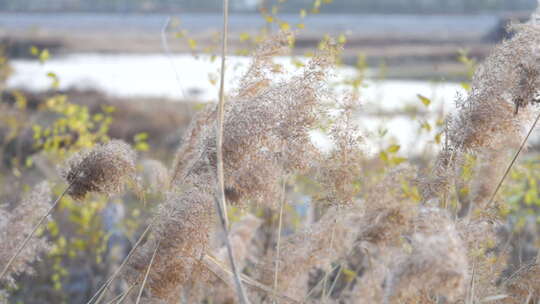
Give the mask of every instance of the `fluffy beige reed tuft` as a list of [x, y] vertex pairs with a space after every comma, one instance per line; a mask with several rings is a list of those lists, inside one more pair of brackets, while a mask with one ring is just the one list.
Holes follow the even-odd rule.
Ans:
[[402, 260], [391, 272], [385, 283], [385, 303], [393, 303], [410, 301], [422, 295], [445, 296], [450, 302], [462, 298], [465, 293], [469, 270], [467, 254], [467, 249], [456, 228], [454, 222], [444, 211], [437, 209], [422, 209], [415, 221], [413, 230], [415, 231], [410, 238], [411, 242], [412, 252], [406, 255]]
[[433, 172], [421, 180], [420, 184], [424, 200], [428, 201], [446, 194], [456, 176], [457, 171], [462, 163], [464, 154], [469, 153], [480, 156], [485, 150], [498, 151], [502, 155], [511, 148], [517, 149], [526, 137], [535, 117], [539, 112], [536, 103], [538, 99], [540, 84], [540, 25], [530, 24], [515, 26], [515, 35], [510, 39], [497, 46], [490, 56], [479, 66], [472, 80], [472, 88], [466, 98], [459, 97], [456, 101], [458, 112], [447, 119], [446, 136], [449, 144], [439, 153]]
[[92, 192], [96, 192], [111, 195], [121, 192], [124, 188], [125, 182], [129, 179], [134, 178], [136, 153], [129, 144], [119, 140], [112, 140], [107, 143], [98, 145], [89, 150], [84, 150], [77, 153], [67, 160], [65, 167], [61, 169], [61, 174], [70, 186], [68, 194], [76, 199], [84, 198], [87, 193]]
[[[36, 186], [27, 194], [22, 199], [15, 207], [14, 209], [8, 212], [5, 208], [0, 208], [0, 265], [6, 265], [18, 247], [32, 230], [35, 223], [50, 208], [51, 190], [47, 182], [42, 182]], [[30, 263], [39, 259], [39, 255], [49, 249], [49, 243], [45, 237], [34, 235], [30, 242], [21, 252], [11, 266], [3, 279], [8, 285], [14, 284], [13, 276], [23, 273], [31, 273], [32, 269]]]

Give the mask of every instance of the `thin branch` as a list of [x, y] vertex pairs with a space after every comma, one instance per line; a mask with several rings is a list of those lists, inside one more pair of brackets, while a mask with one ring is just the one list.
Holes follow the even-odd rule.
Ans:
[[183, 100], [184, 99], [185, 100], [187, 96], [181, 81], [180, 75], [173, 59], [172, 54], [169, 47], [167, 34], [167, 30], [171, 22], [171, 18], [169, 17], [168, 17], [162, 27], [161, 32], [161, 42], [162, 48], [168, 59], [175, 74], [175, 77], [181, 92]]
[[111, 304], [115, 303], [116, 304], [120, 304], [127, 296], [132, 291], [135, 286], [136, 285], [133, 285], [129, 287], [129, 289], [122, 293], [117, 296], [107, 303], [107, 304]]
[[524, 147], [529, 138], [536, 126], [540, 118], [540, 113], [539, 113], [536, 118], [533, 124], [529, 130], [526, 136], [522, 142], [519, 148], [515, 154], [512, 160], [508, 166], [504, 174], [497, 185], [491, 197], [486, 206], [490, 206], [493, 202], [497, 193], [499, 190], [510, 171]]
[[[324, 277], [323, 277], [312, 287], [304, 297], [304, 298], [301, 303], [306, 303], [309, 298], [318, 287], [322, 285], [324, 281]], [[340, 264], [335, 266], [329, 271], [332, 272], [333, 272], [340, 267], [342, 266]], [[325, 286], [321, 287], [324, 288], [324, 287]]]
[[343, 266], [344, 265], [340, 264], [338, 270], [337, 268], [337, 273], [331, 285], [327, 294], [328, 296], [332, 296], [331, 295], [339, 279], [342, 272], [342, 270], [341, 272]]
[[109, 279], [107, 280], [86, 304], [92, 303], [95, 298], [99, 295], [99, 296], [94, 303], [96, 304], [101, 301], [110, 285], [114, 280], [129, 260], [134, 253], [136, 249], [141, 243], [143, 239], [150, 230], [155, 222], [155, 218], [147, 227], [135, 244], [122, 263]]
[[154, 251], [150, 261], [144, 278], [135, 304], [139, 304], [140, 300], [142, 296], [143, 291], [152, 266], [160, 244], [159, 241]]
[[15, 254], [13, 255], [5, 266], [0, 274], [0, 281], [4, 277], [15, 260], [20, 254], [27, 245], [38, 229], [43, 223], [48, 216], [49, 216], [59, 203], [60, 201], [69, 190], [72, 187], [73, 183], [72, 183], [66, 187], [66, 188], [61, 194], [55, 201], [45, 214], [43, 215], [27, 237], [25, 239], [18, 248]]

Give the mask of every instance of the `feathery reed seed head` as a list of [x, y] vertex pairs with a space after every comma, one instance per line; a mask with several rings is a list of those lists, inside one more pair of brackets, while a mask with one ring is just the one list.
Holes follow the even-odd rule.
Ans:
[[[9, 212], [4, 208], [0, 208], [0, 265], [6, 265], [19, 246], [32, 230], [35, 224], [42, 215], [46, 213], [50, 206], [51, 190], [47, 182], [42, 182], [33, 188], [29, 193], [24, 196], [20, 202], [14, 209]], [[39, 259], [39, 254], [48, 250], [50, 245], [47, 239], [35, 234], [31, 240], [11, 266], [8, 273], [3, 279], [8, 284], [14, 284], [13, 276], [22, 273], [31, 273], [32, 269], [29, 264], [34, 261]]]
[[81, 151], [72, 156], [66, 163], [66, 167], [61, 172], [67, 183], [71, 185], [68, 194], [77, 199], [84, 198], [88, 192], [96, 192], [111, 195], [119, 193], [123, 190], [125, 183], [128, 179], [133, 178], [135, 171], [135, 164], [136, 154], [129, 144], [119, 140], [111, 140], [110, 142], [98, 145], [92, 149]]

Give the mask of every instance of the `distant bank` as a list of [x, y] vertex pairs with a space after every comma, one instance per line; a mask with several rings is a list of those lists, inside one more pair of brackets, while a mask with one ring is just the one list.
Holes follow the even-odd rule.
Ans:
[[[466, 48], [471, 56], [482, 58], [499, 38], [492, 35], [501, 25], [501, 17], [497, 15], [396, 15], [324, 14], [310, 15], [302, 21], [297, 14], [281, 14], [280, 18], [290, 23], [292, 27], [302, 22], [306, 28], [297, 32], [296, 53], [301, 54], [316, 48], [318, 41], [326, 34], [334, 36], [344, 34], [347, 39], [344, 55], [345, 63], [354, 63], [359, 54], [366, 55], [369, 65], [376, 66], [384, 63], [389, 67], [387, 76], [393, 78], [409, 78], [430, 79], [434, 78], [461, 79], [464, 75], [463, 68], [457, 61], [458, 50]], [[53, 55], [79, 53], [120, 53], [153, 54], [163, 52], [161, 34], [166, 20], [171, 17], [175, 18], [179, 26], [167, 30], [168, 41], [172, 52], [192, 52], [185, 40], [176, 38], [176, 33], [185, 29], [197, 42], [197, 52], [216, 44], [215, 35], [221, 28], [221, 14], [117, 14], [77, 13], [12, 13], [0, 12], [0, 44], [6, 45], [10, 56], [14, 58], [27, 57], [29, 48], [33, 45], [50, 50]], [[254, 33], [265, 26], [265, 21], [257, 14], [232, 14], [230, 18], [230, 36], [231, 54], [249, 47], [248, 43], [240, 41], [241, 33]]]

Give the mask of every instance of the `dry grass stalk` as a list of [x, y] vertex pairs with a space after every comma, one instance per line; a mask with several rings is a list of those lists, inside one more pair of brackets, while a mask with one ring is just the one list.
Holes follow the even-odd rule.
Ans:
[[143, 240], [148, 233], [154, 226], [154, 222], [151, 222], [143, 232], [132, 248], [128, 254], [124, 259], [120, 265], [111, 276], [98, 290], [90, 299], [87, 304], [93, 303], [97, 304], [103, 299], [112, 283], [117, 277], [130, 260], [133, 255], [141, 244]]
[[157, 252], [159, 248], [159, 243], [158, 243], [153, 253], [149, 264], [145, 275], [143, 280], [141, 284], [140, 290], [137, 297], [135, 304], [139, 304], [140, 300], [141, 300], [144, 289], [145, 286], [148, 278], [148, 275], [151, 269]]
[[[250, 253], [251, 243], [258, 229], [262, 223], [260, 219], [250, 214], [248, 214], [237, 222], [233, 223], [229, 233], [231, 244], [234, 248], [235, 260], [239, 269], [243, 269], [245, 266]], [[228, 283], [233, 283], [226, 279], [229, 276], [223, 277], [216, 276], [203, 284], [205, 289], [210, 288], [212, 291], [209, 296], [208, 292], [204, 295], [207, 300], [214, 302], [233, 302], [236, 296], [236, 295], [227, 284]], [[226, 246], [222, 246], [215, 252], [215, 259], [228, 267], [228, 269], [232, 269], [228, 260]], [[223, 280], [226, 284], [222, 284]]]

